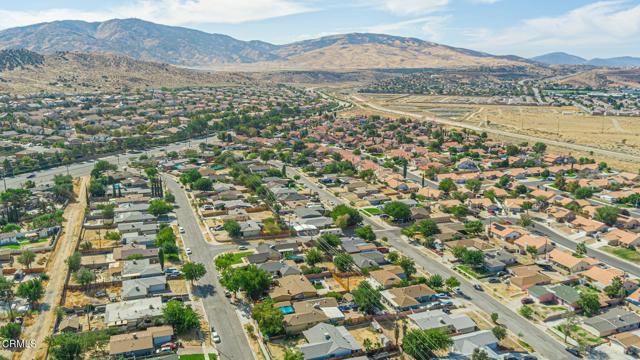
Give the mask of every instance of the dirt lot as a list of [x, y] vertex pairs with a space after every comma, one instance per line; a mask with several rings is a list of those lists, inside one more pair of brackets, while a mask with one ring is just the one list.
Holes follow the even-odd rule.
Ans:
[[[633, 117], [598, 116], [586, 114], [576, 107], [528, 106], [492, 105], [480, 104], [481, 100], [470, 97], [457, 97], [410, 95], [388, 95], [384, 94], [368, 95], [358, 94], [362, 98], [390, 109], [425, 115], [483, 127], [540, 137], [572, 143], [595, 146], [603, 149], [636, 155], [640, 155], [640, 123]], [[551, 151], [570, 152], [576, 157], [587, 156], [606, 161], [612, 166], [629, 170], [637, 171], [637, 164], [605, 158], [563, 149], [550, 148]], [[359, 108], [353, 111], [363, 110]]]
[[95, 230], [93, 229], [88, 229], [83, 232], [83, 237], [81, 241], [88, 241], [92, 244], [92, 248], [96, 249], [105, 248], [111, 248], [118, 245], [119, 243], [118, 241], [105, 239], [105, 236], [108, 230], [106, 229]]
[[[94, 296], [97, 291], [100, 291], [100, 289], [91, 289], [87, 291], [71, 290], [67, 290], [64, 305], [64, 307], [70, 308], [75, 307], [82, 307], [87, 304], [92, 304], [96, 305], [105, 304], [109, 303], [109, 297], [101, 297], [99, 298]], [[107, 294], [113, 294], [119, 297], [121, 293], [121, 287], [117, 286], [112, 286], [101, 290], [107, 292]]]

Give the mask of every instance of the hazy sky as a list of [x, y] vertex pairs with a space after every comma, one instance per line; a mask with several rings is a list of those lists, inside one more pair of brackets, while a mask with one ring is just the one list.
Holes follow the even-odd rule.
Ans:
[[499, 54], [511, 54], [531, 56], [553, 51], [564, 51], [585, 57], [640, 56], [640, 0], [587, 1], [583, 0], [100, 0], [0, 0], [0, 28], [19, 26], [48, 21], [74, 19], [92, 21], [134, 17], [164, 24], [190, 27], [209, 32], [223, 33], [245, 40], [258, 39], [278, 44], [331, 34], [353, 32], [373, 32], [415, 37], [441, 43]]

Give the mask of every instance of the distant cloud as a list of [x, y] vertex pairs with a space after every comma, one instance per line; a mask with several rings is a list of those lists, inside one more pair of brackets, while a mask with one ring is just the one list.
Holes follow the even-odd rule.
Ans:
[[133, 0], [128, 4], [101, 11], [85, 11], [77, 9], [63, 8], [53, 8], [42, 10], [26, 11], [0, 10], [1, 23], [0, 28], [6, 28], [27, 25], [35, 23], [69, 19], [91, 21], [102, 21], [113, 18], [137, 18], [169, 25], [179, 25], [221, 23], [233, 24], [303, 13], [315, 10], [302, 2], [291, 0]]
[[374, 25], [363, 30], [367, 32], [392, 34], [395, 35], [405, 35], [413, 33], [421, 38], [433, 41], [439, 41], [442, 37], [446, 24], [452, 17], [448, 15], [437, 16], [433, 15], [393, 23]]
[[422, 15], [442, 10], [446, 8], [449, 3], [449, 0], [364, 0], [364, 2], [378, 8], [392, 13], [398, 15], [406, 16], [407, 15]]
[[472, 46], [490, 52], [504, 52], [506, 48], [510, 53], [517, 52], [529, 56], [543, 52], [557, 50], [585, 49], [610, 48], [617, 46], [623, 48], [625, 44], [635, 43], [640, 33], [640, 6], [624, 0], [619, 1], [601, 1], [579, 7], [558, 16], [533, 18], [524, 20], [517, 25], [501, 31], [484, 28], [476, 29], [468, 29], [465, 34], [468, 40], [466, 46]]

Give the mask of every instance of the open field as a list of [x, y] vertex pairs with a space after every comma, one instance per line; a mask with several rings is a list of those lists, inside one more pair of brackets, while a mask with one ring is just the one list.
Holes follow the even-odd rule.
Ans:
[[632, 262], [636, 264], [640, 264], [640, 253], [633, 249], [618, 247], [607, 246], [603, 246], [601, 249], [616, 256], [628, 261]]
[[[559, 141], [570, 144], [582, 145], [634, 156], [640, 156], [640, 121], [633, 117], [598, 116], [586, 114], [576, 107], [571, 106], [557, 107], [547, 106], [491, 105], [483, 104], [482, 99], [472, 97], [381, 94], [358, 94], [357, 96], [367, 102], [389, 110], [413, 114], [427, 118], [436, 118], [465, 125]], [[624, 159], [615, 159], [604, 155], [596, 156], [571, 149], [570, 153], [577, 157], [588, 156], [608, 162], [612, 165], [637, 172], [638, 164]], [[357, 112], [363, 108], [350, 110]], [[504, 139], [495, 135], [491, 137], [496, 138]]]

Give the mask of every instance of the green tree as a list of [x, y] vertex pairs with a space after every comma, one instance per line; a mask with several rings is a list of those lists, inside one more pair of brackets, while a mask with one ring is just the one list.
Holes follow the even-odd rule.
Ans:
[[25, 251], [17, 258], [18, 262], [24, 266], [29, 269], [34, 260], [35, 262], [36, 254], [34, 253], [29, 251]]
[[486, 351], [482, 349], [478, 348], [475, 348], [473, 351], [471, 358], [471, 360], [490, 360], [490, 358]]
[[55, 360], [72, 360], [81, 359], [84, 351], [82, 344], [82, 339], [77, 336], [62, 336], [60, 337], [56, 337], [55, 341], [52, 345], [50, 340], [50, 352], [52, 356]]
[[298, 350], [297, 349], [293, 349], [287, 348], [284, 355], [284, 360], [304, 360], [304, 354]]
[[527, 245], [525, 249], [525, 250], [531, 257], [535, 257], [538, 253], [538, 251], [536, 247], [531, 245]]
[[376, 239], [376, 235], [370, 225], [365, 225], [367, 226], [360, 227], [355, 230], [355, 235], [363, 239], [368, 241], [372, 241]]
[[193, 285], [193, 282], [198, 280], [202, 278], [207, 272], [204, 264], [192, 262], [188, 262], [183, 265], [182, 270], [186, 279], [190, 281]]
[[611, 284], [607, 286], [603, 289], [605, 293], [606, 294], [611, 298], [623, 298], [625, 295], [625, 293], [623, 281], [621, 277], [617, 277], [612, 280]]
[[460, 286], [460, 282], [456, 277], [452, 276], [450, 277], [448, 277], [445, 281], [446, 286], [450, 289]]
[[85, 268], [81, 268], [73, 274], [74, 280], [84, 288], [85, 288], [90, 284], [94, 282], [96, 278], [95, 274], [90, 270]]
[[244, 291], [251, 300], [257, 300], [270, 288], [272, 280], [271, 275], [267, 272], [261, 269], [259, 269], [254, 265], [250, 265], [243, 268], [230, 268], [223, 272], [222, 283], [228, 289], [235, 292], [239, 290]]
[[239, 223], [237, 221], [233, 220], [227, 220], [226, 222], [225, 220], [223, 227], [230, 237], [235, 238], [240, 237], [242, 233], [241, 227]]
[[165, 215], [172, 211], [174, 207], [170, 204], [161, 199], [155, 199], [150, 201], [148, 210], [147, 210], [149, 214], [151, 214], [155, 216], [160, 216]]
[[342, 272], [346, 272], [351, 270], [353, 266], [353, 259], [351, 255], [347, 253], [343, 252], [341, 252], [334, 256], [333, 262], [338, 271]]
[[152, 167], [148, 167], [144, 169], [144, 171], [148, 178], [152, 178], [157, 176], [158, 174], [158, 170], [155, 168]]
[[543, 142], [538, 142], [534, 144], [532, 148], [536, 153], [541, 154], [545, 152], [547, 148], [546, 144], [542, 143]]
[[411, 219], [411, 211], [409, 206], [403, 203], [397, 201], [393, 201], [385, 204], [383, 209], [384, 213], [390, 216], [394, 219], [398, 221], [407, 221]]
[[213, 187], [213, 183], [210, 179], [206, 178], [201, 178], [192, 183], [192, 187], [194, 190], [205, 191], [210, 191]]
[[344, 219], [344, 227], [354, 226], [362, 221], [362, 217], [357, 209], [355, 209], [343, 204], [339, 204], [332, 210], [330, 214], [335, 223], [339, 218]]
[[576, 249], [575, 251], [576, 255], [581, 256], [582, 256], [586, 255], [587, 251], [587, 247], [585, 241], [581, 242], [576, 245]]
[[191, 307], [186, 305], [179, 301], [173, 300], [167, 302], [163, 310], [163, 315], [165, 322], [171, 325], [176, 333], [181, 334], [200, 328], [200, 320], [198, 315]]
[[493, 323], [497, 323], [499, 316], [499, 314], [495, 312], [491, 313], [491, 318]]
[[498, 340], [502, 340], [506, 337], [507, 333], [506, 328], [500, 325], [499, 325], [492, 328], [492, 332], [494, 335]]
[[528, 319], [531, 319], [533, 315], [533, 310], [530, 306], [526, 305], [524, 305], [519, 309], [519, 313], [524, 317]]
[[12, 340], [19, 339], [21, 332], [22, 328], [20, 324], [16, 323], [10, 322], [1, 327], [0, 328], [0, 335], [3, 339]]
[[435, 352], [447, 349], [454, 343], [445, 331], [440, 329], [430, 329], [428, 330], [411, 330], [404, 336], [402, 346], [403, 351], [416, 359], [428, 359], [436, 357]]
[[66, 261], [68, 267], [70, 272], [74, 272], [80, 269], [81, 261], [81, 255], [80, 253], [76, 251], [73, 255], [69, 256]]
[[582, 309], [584, 316], [590, 317], [594, 315], [598, 312], [600, 308], [600, 304], [599, 299], [597, 293], [585, 291], [581, 293], [579, 298], [576, 304]]
[[436, 222], [430, 219], [426, 219], [420, 221], [416, 223], [416, 231], [420, 233], [424, 236], [427, 237], [436, 235], [440, 233], [441, 232]]
[[410, 258], [406, 257], [402, 257], [399, 261], [398, 264], [403, 270], [403, 271], [407, 277], [407, 278], [411, 278], [414, 273], [415, 275], [416, 271], [415, 262]]
[[470, 191], [477, 194], [480, 191], [481, 187], [481, 181], [477, 179], [470, 179], [465, 183], [465, 187]]
[[604, 206], [596, 209], [596, 212], [594, 216], [595, 219], [604, 223], [610, 226], [612, 226], [616, 224], [619, 212], [619, 210], [617, 207], [609, 206]]
[[432, 274], [427, 280], [427, 285], [433, 289], [437, 289], [441, 288], [444, 284], [444, 280], [441, 275], [437, 274]]
[[533, 219], [530, 215], [526, 214], [521, 214], [519, 220], [518, 219], [518, 224], [523, 227], [528, 227], [532, 225], [533, 223]]
[[41, 279], [33, 279], [21, 283], [17, 288], [16, 295], [26, 300], [33, 306], [37, 305], [38, 301], [44, 296], [44, 288]]
[[252, 317], [256, 320], [263, 335], [268, 336], [272, 336], [279, 335], [284, 333], [284, 316], [280, 310], [274, 307], [272, 300], [269, 299], [254, 305], [252, 311]]
[[592, 188], [588, 187], [580, 187], [576, 189], [574, 193], [576, 199], [585, 199], [590, 197], [593, 195], [593, 191]]
[[323, 255], [321, 251], [314, 247], [308, 251], [307, 252], [305, 256], [305, 262], [311, 267], [313, 267], [318, 263], [322, 262], [323, 258]]
[[379, 290], [373, 288], [370, 283], [366, 281], [361, 281], [358, 287], [351, 292], [353, 296], [354, 302], [358, 305], [360, 310], [366, 314], [374, 314], [377, 309], [383, 308], [381, 301], [381, 294]]
[[464, 224], [464, 228], [466, 233], [475, 235], [479, 234], [484, 230], [484, 226], [482, 222], [478, 220], [473, 220], [475, 221], [469, 221]]
[[439, 184], [438, 188], [445, 193], [448, 194], [452, 192], [457, 190], [457, 187], [455, 183], [452, 179], [447, 178], [447, 179], [442, 180]]

